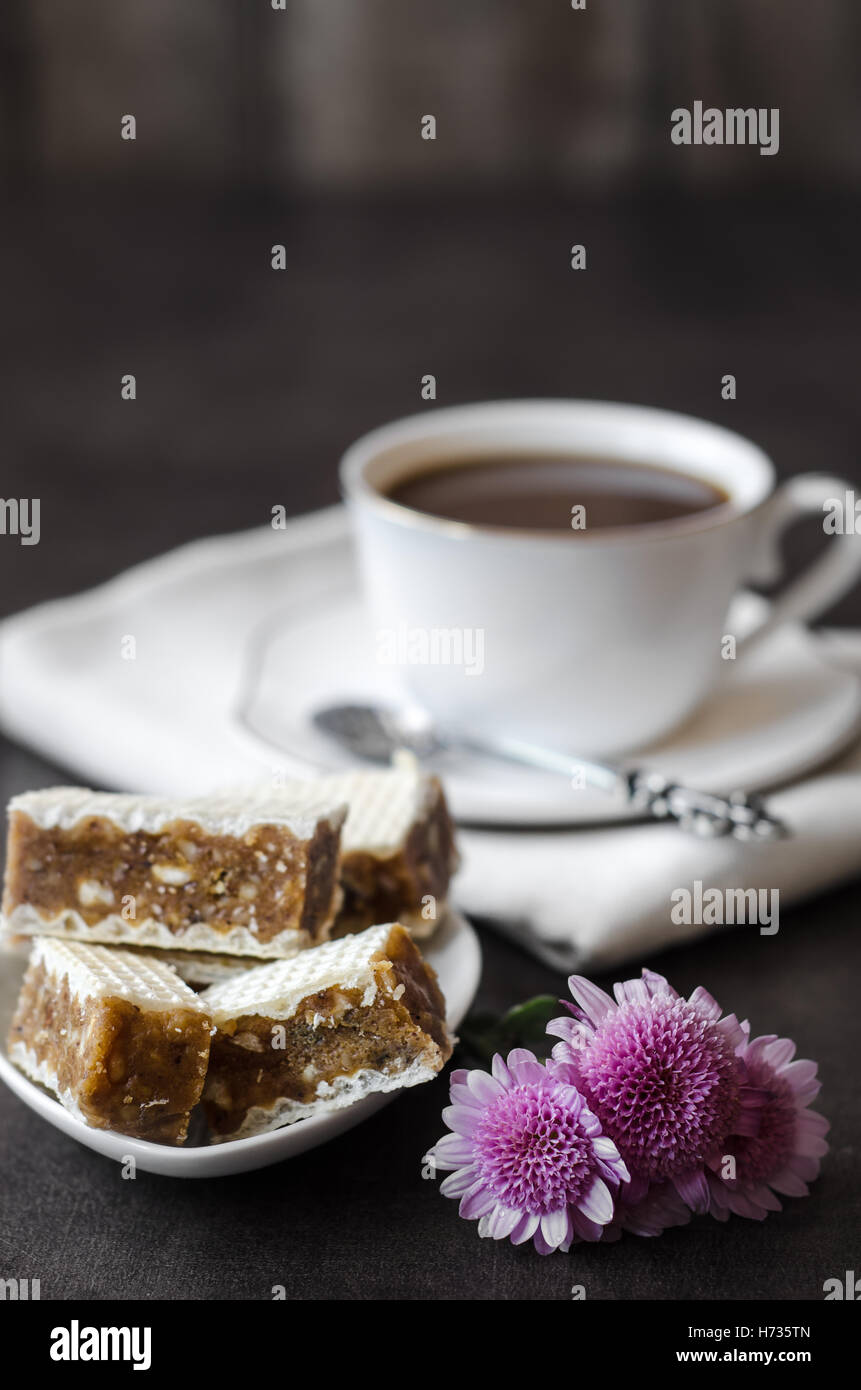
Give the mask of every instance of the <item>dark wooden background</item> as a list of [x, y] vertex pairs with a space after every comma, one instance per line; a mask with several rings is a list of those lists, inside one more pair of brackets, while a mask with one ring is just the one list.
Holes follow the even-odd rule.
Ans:
[[[21, 0], [4, 0], [0, 15], [0, 156], [18, 179], [124, 176], [130, 155], [119, 139], [119, 116], [134, 113], [140, 128], [133, 161], [138, 176], [201, 188], [231, 185], [355, 190], [523, 184], [611, 192], [658, 180], [673, 188], [757, 188], [764, 177], [792, 186], [857, 188], [861, 170], [859, 150], [861, 11], [855, 0], [587, 0], [586, 9], [573, 12], [570, 0], [287, 0], [281, 13], [265, 0]], [[699, 99], [707, 106], [780, 107], [781, 158], [709, 148], [680, 150], [669, 143], [669, 112]], [[417, 144], [420, 117], [428, 112], [438, 119], [438, 141]]]
[[[847, 171], [822, 186], [757, 155], [755, 187], [686, 197], [656, 174], [643, 188], [581, 189], [575, 179], [517, 188], [515, 177], [469, 191], [446, 179], [399, 192], [395, 176], [372, 190], [369, 147], [355, 179], [296, 179], [280, 192], [270, 178], [186, 179], [191, 136], [172, 176], [139, 145], [89, 172], [55, 150], [84, 144], [84, 97], [63, 106], [50, 141], [33, 113], [35, 46], [11, 63], [14, 3], [2, 21], [18, 113], [9, 164], [20, 174], [0, 222], [2, 495], [42, 498], [42, 543], [29, 549], [0, 536], [0, 604], [5, 612], [84, 587], [187, 538], [263, 523], [276, 502], [296, 513], [336, 500], [336, 458], [353, 436], [384, 419], [420, 408], [420, 376], [437, 375], [440, 405], [503, 395], [571, 395], [636, 401], [699, 413], [748, 433], [772, 454], [782, 474], [827, 468], [860, 485], [861, 392], [858, 385], [859, 209]], [[421, 1155], [441, 1131], [444, 1083], [416, 1089], [338, 1142], [269, 1171], [215, 1182], [121, 1181], [118, 1168], [51, 1130], [7, 1092], [0, 1094], [0, 1277], [40, 1278], [43, 1298], [267, 1299], [277, 1283], [296, 1299], [565, 1299], [582, 1282], [590, 1299], [820, 1299], [824, 1280], [859, 1265], [857, 1053], [857, 886], [784, 913], [775, 940], [737, 931], [649, 960], [686, 992], [700, 982], [759, 1031], [787, 1033], [820, 1062], [834, 1148], [812, 1197], [764, 1223], [698, 1221], [655, 1242], [633, 1240], [543, 1260], [531, 1251], [483, 1241], [420, 1174]], [[481, 1007], [503, 1008], [534, 992], [563, 992], [564, 981], [485, 929]], [[73, 5], [27, 6], [44, 55], [90, 99], [92, 72], [73, 49], [91, 40], [72, 24]], [[231, 89], [195, 107], [191, 86], [202, 49], [188, 38], [189, 57], [149, 97], [166, 130], [196, 118], [217, 133]], [[6, 743], [0, 750], [0, 795], [69, 776]], [[830, 21], [852, 23], [853, 6], [727, 5], [732, 17], [825, 14], [823, 46], [836, 55]], [[126, 52], [157, 11], [90, 3]], [[830, 165], [835, 149], [820, 136], [814, 161], [788, 144], [788, 169]], [[789, 28], [762, 22], [762, 39], [784, 71]], [[789, 567], [798, 565], [818, 543], [810, 529], [790, 537]], [[830, 614], [830, 622], [861, 624], [858, 592]], [[678, 6], [648, 6], [652, 44], [671, 42], [658, 16]], [[574, 240], [588, 245], [588, 271], [572, 275], [567, 250]], [[303, 68], [305, 89], [320, 72], [335, 100], [338, 68]], [[287, 244], [288, 273], [268, 269], [272, 243]], [[120, 401], [120, 377], [137, 374], [138, 401]], [[737, 375], [738, 400], [720, 400], [720, 377]], [[198, 22], [230, 6], [187, 6]], [[452, 31], [454, 6], [427, 7]], [[846, 93], [838, 86], [832, 116], [837, 131]], [[857, 151], [848, 139], [838, 161], [850, 167]], [[170, 104], [170, 80], [188, 102]]]

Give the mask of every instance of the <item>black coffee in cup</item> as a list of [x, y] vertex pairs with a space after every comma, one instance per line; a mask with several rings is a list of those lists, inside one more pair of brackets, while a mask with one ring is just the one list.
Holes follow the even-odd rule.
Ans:
[[633, 463], [616, 458], [563, 454], [523, 454], [446, 459], [444, 463], [406, 475], [386, 489], [386, 495], [396, 503], [439, 518], [481, 526], [579, 533], [662, 523], [692, 516], [729, 504], [728, 493], [704, 478], [652, 464]]

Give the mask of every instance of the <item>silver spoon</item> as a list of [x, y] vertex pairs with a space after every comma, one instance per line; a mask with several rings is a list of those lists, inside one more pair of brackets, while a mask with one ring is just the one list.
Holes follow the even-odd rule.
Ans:
[[464, 730], [434, 726], [423, 717], [381, 706], [346, 704], [326, 707], [314, 713], [312, 722], [319, 730], [358, 759], [387, 765], [396, 751], [407, 748], [422, 762], [450, 752], [463, 752], [557, 773], [617, 797], [622, 807], [634, 809], [653, 819], [677, 821], [683, 830], [708, 838], [730, 835], [742, 840], [771, 841], [787, 833], [782, 823], [768, 814], [760, 797], [739, 791], [725, 797], [680, 786], [656, 772], [584, 759], [511, 738], [478, 736]]

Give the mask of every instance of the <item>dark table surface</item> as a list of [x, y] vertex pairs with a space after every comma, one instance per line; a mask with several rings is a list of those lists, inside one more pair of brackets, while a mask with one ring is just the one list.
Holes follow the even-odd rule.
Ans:
[[[115, 190], [69, 190], [12, 207], [0, 232], [0, 300], [4, 304], [2, 496], [41, 497], [42, 540], [29, 549], [0, 536], [0, 604], [5, 612], [82, 588], [185, 539], [263, 523], [277, 502], [295, 514], [335, 500], [337, 455], [352, 436], [386, 418], [420, 409], [419, 378], [437, 375], [440, 405], [487, 397], [562, 395], [631, 400], [700, 414], [750, 434], [773, 455], [781, 474], [826, 469], [860, 485], [857, 328], [861, 294], [858, 209], [846, 203], [633, 201], [610, 206], [541, 201], [217, 203], [151, 193], [123, 202]], [[701, 982], [738, 1016], [798, 1040], [800, 1054], [819, 1059], [833, 1147], [812, 1196], [764, 1222], [699, 1220], [654, 1242], [634, 1239], [541, 1260], [532, 1250], [483, 1240], [421, 1174], [421, 1155], [442, 1130], [443, 1081], [416, 1089], [329, 1146], [264, 1171], [217, 1181], [183, 1182], [143, 1174], [124, 1182], [118, 1167], [53, 1130], [4, 1089], [0, 1097], [0, 1278], [39, 1278], [43, 1298], [267, 1299], [277, 1283], [293, 1298], [564, 1299], [581, 1283], [589, 1299], [820, 1299], [824, 1280], [861, 1267], [859, 1232], [856, 984], [861, 964], [856, 887], [847, 887], [783, 914], [778, 939], [731, 931], [648, 961], [685, 993]], [[534, 993], [563, 993], [565, 981], [486, 928], [479, 1006], [498, 1010]], [[0, 744], [0, 796], [71, 775], [6, 742]], [[858, 592], [829, 615], [830, 623], [861, 624]], [[816, 545], [809, 531], [790, 537], [790, 565], [803, 561]], [[589, 248], [585, 274], [567, 269], [573, 241]], [[269, 248], [287, 244], [288, 273], [269, 270]], [[738, 400], [722, 402], [719, 380], [728, 371], [738, 379]], [[138, 400], [121, 403], [120, 376], [137, 376]]]

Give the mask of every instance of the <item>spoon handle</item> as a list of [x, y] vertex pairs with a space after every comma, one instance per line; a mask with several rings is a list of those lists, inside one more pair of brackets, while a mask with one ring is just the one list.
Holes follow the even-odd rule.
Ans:
[[516, 739], [503, 738], [482, 740], [458, 734], [451, 736], [450, 741], [471, 752], [537, 768], [566, 776], [577, 786], [591, 786], [618, 797], [622, 805], [633, 808], [654, 819], [676, 821], [683, 830], [707, 838], [731, 836], [741, 840], [774, 840], [786, 834], [785, 825], [768, 813], [760, 796], [739, 791], [723, 796], [684, 787], [653, 771], [633, 769], [564, 754]]

